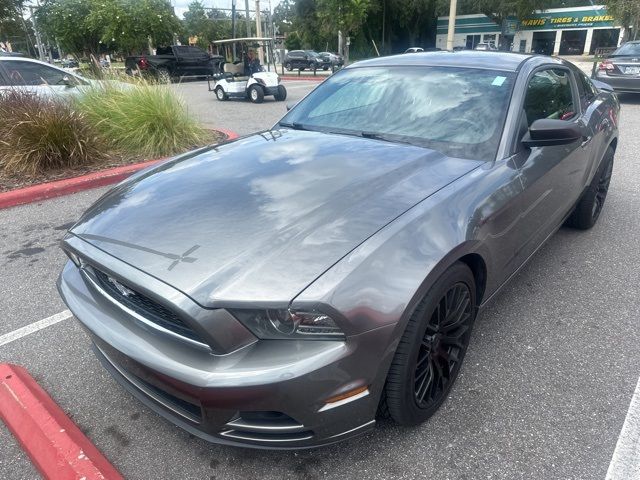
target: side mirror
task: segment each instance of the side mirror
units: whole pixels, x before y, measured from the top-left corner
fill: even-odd
[[[286,107],[287,111],[291,110],[297,103],[298,102],[288,102],[286,105]]]
[[[69,87],[73,87],[76,86],[76,82],[73,81],[72,78],[66,75],[62,78],[62,82],[65,86]]]
[[[535,147],[565,145],[573,143],[583,137],[581,129],[575,123],[563,120],[553,119],[540,119],[533,122],[528,131],[522,138],[522,142],[527,148]]]

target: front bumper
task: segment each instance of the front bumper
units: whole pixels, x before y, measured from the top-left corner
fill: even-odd
[[[329,444],[363,433],[374,426],[378,400],[384,381],[384,352],[388,351],[393,325],[349,337],[344,341],[275,340],[254,342],[230,353],[218,355],[209,350],[196,347],[148,326],[104,297],[104,293],[96,290],[81,269],[68,261],[58,281],[58,289],[64,301],[91,336],[98,358],[116,379],[135,396],[155,411],[175,424],[210,442],[259,448],[306,448]],[[327,398],[367,385],[368,390],[345,401],[327,404]]]
[[[620,75],[609,75],[605,72],[597,70],[595,79],[608,84],[617,92],[624,93],[640,93],[640,76],[632,77],[634,76]]]

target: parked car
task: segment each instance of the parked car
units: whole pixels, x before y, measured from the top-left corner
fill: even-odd
[[[575,65],[556,58],[509,53],[468,51],[382,57],[360,62],[329,77],[291,109],[272,129],[170,159],[127,179],[98,200],[70,230],[62,242],[69,259],[57,283],[61,297],[92,337],[95,353],[107,370],[129,391],[156,412],[201,438],[214,442],[264,448],[298,448],[325,445],[355,436],[373,427],[379,410],[401,425],[417,425],[429,418],[447,398],[463,362],[476,316],[563,223],[584,230],[596,224],[606,200],[618,138],[619,100],[606,84],[592,82]]]
[[[421,47],[411,47],[407,49],[404,53],[415,53],[424,52],[424,49]]]
[[[50,64],[26,57],[10,56],[0,56],[0,93],[4,90],[17,88],[26,91],[45,96],[57,96],[61,98],[71,98],[82,93],[85,89],[103,83],[107,83],[111,86],[125,90],[131,88],[132,84],[113,80],[105,80],[99,81],[84,78],[74,71],[66,70]]]
[[[78,68],[79,64],[77,60],[68,58],[66,59],[62,59],[60,62],[62,68]]]
[[[328,64],[328,67],[334,66],[335,67],[340,67],[344,66],[344,59],[341,55],[328,52],[320,52],[319,54],[323,60],[324,64]],[[325,70],[328,68],[324,68]]]
[[[285,55],[284,62],[284,67],[289,71],[296,69],[302,70],[309,69],[321,69],[326,63],[319,56],[316,52],[309,50],[291,50]]]
[[[475,48],[475,50],[482,51],[496,51],[498,50],[494,43],[478,43]]]
[[[212,55],[196,46],[178,45],[158,48],[155,55],[128,56],[125,60],[125,73],[132,75],[138,72],[142,74],[150,75],[163,82],[168,82],[174,79],[184,77],[209,76],[221,72],[219,67],[224,57]]]
[[[595,74],[595,78],[610,85],[615,91],[627,93],[640,93],[640,41],[631,41],[624,44],[614,51],[609,57],[599,64],[598,69]]]
[[[65,96],[77,94],[81,89],[80,87],[90,85],[91,81],[77,74],[35,59],[18,56],[0,56],[0,90],[15,88],[19,88],[43,95],[60,95]]]

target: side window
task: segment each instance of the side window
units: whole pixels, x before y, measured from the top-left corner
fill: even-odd
[[[24,85],[28,86],[43,85],[59,85],[64,83],[63,80],[67,74],[57,69],[36,63],[23,61],[16,61],[10,60],[3,63],[9,78],[14,85]]]
[[[597,91],[589,78],[583,73],[579,72],[577,75],[579,86],[581,86],[580,97],[582,107],[585,109],[591,104],[597,95]]]
[[[529,81],[527,88],[524,105],[528,126],[537,120],[546,118],[551,119],[569,120],[575,117],[576,111],[573,100],[573,93],[570,74],[567,70],[561,69],[547,69],[536,72]]]

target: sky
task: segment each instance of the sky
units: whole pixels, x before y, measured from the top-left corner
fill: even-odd
[[[181,19],[183,18],[183,13],[187,11],[189,4],[194,0],[171,0],[171,2],[174,7],[177,16]],[[205,7],[222,8],[226,8],[231,9],[232,4],[232,0],[201,0]],[[236,9],[245,9],[245,0],[236,0]],[[260,0],[260,6],[261,10],[267,9],[269,4],[269,0]],[[254,11],[255,8],[255,0],[249,0],[249,8]],[[278,4],[280,0],[270,0],[272,10]]]

